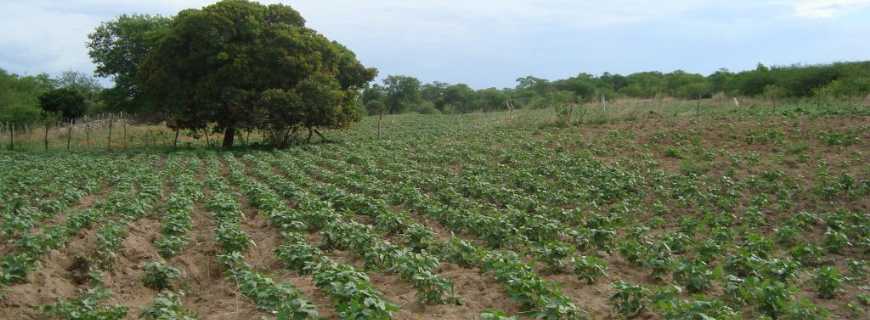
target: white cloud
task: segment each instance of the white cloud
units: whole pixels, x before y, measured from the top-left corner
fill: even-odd
[[[769,60],[782,63],[802,61],[815,52],[818,61],[843,60],[843,52],[866,53],[866,45],[851,39],[862,36],[870,26],[855,19],[828,19],[807,23],[804,18],[840,16],[870,5],[870,0],[573,0],[259,0],[264,3],[286,3],[299,10],[313,28],[352,48],[366,65],[380,68],[383,74],[401,73],[418,76],[425,80],[464,81],[485,84],[505,80],[509,86],[514,73],[548,75],[586,71],[635,71],[639,68],[686,68],[705,63],[713,65],[732,58],[734,51],[747,52],[740,60],[752,65],[760,59],[755,50],[741,50],[753,43],[784,58]],[[85,46],[87,34],[102,22],[124,13],[172,15],[185,8],[198,8],[218,0],[0,0],[0,31],[0,68],[13,72],[31,74],[42,72],[55,73],[71,69],[86,72],[94,71]],[[804,37],[820,25],[831,31],[815,38],[801,38],[804,50],[794,50],[789,42],[778,45],[756,40]],[[852,49],[822,54],[812,44],[824,40]]]
[[[851,10],[864,8],[870,6],[870,0],[799,0],[794,6],[795,14],[800,17],[809,18],[830,18],[841,13]]]

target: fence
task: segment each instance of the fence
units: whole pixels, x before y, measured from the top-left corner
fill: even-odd
[[[31,124],[24,124],[0,123],[0,136],[4,137],[6,148],[12,150],[64,149],[69,151],[87,149],[125,149],[133,145],[157,145],[169,143],[165,140],[168,135],[165,128],[161,126],[133,126],[134,122],[124,113],[113,113],[87,116],[70,121],[56,121]]]

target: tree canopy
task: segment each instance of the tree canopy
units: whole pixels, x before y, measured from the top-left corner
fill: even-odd
[[[35,76],[22,76],[8,73],[4,70],[0,68],[0,123],[22,124],[31,123],[38,121],[40,117],[39,102],[39,96],[53,87],[53,83],[50,77],[46,74],[42,74]]]
[[[91,59],[96,66],[95,75],[102,77],[110,77],[114,82],[114,86],[102,93],[102,99],[109,110],[133,113],[146,113],[151,111],[151,105],[144,95],[138,81],[139,68],[149,53],[155,48],[166,32],[170,23],[170,18],[157,15],[122,15],[115,19],[101,24],[89,37],[87,45]]]
[[[289,6],[277,4],[267,6],[243,0],[225,0],[201,9],[184,10],[173,19],[161,40],[145,59],[139,70],[139,81],[163,118],[178,128],[201,129],[212,123],[224,131],[224,146],[231,146],[237,129],[257,129],[269,131],[275,143],[285,142],[288,136],[300,128],[309,129],[309,135],[319,127],[342,128],[361,118],[362,108],[358,101],[359,91],[376,76],[376,70],[364,67],[350,50],[305,26],[305,21],[299,13]]]
[[[72,88],[61,88],[51,90],[43,94],[39,98],[39,103],[42,110],[47,113],[57,114],[61,116],[66,122],[80,117],[84,115],[87,107],[86,98],[78,91]]]

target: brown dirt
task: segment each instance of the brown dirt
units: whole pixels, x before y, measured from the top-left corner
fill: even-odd
[[[192,214],[194,228],[191,232],[191,242],[182,254],[170,260],[171,264],[182,271],[184,275],[182,287],[186,294],[184,303],[187,308],[198,315],[199,319],[208,320],[257,319],[267,314],[261,311],[238,291],[237,286],[226,278],[223,269],[215,258],[221,251],[214,239],[215,224],[202,208],[198,208]]]
[[[273,252],[284,242],[279,231],[272,227],[264,216],[259,214],[256,208],[251,207],[247,198],[243,197],[240,202],[246,218],[241,222],[241,229],[256,243],[245,254],[245,261],[250,264],[256,270],[269,276],[277,283],[291,283],[304,294],[304,297],[316,305],[321,316],[328,319],[333,319],[337,317],[329,297],[314,285],[313,277],[299,275],[286,269]]]
[[[41,305],[54,303],[61,298],[70,298],[76,296],[78,289],[86,289],[88,284],[76,285],[77,275],[73,271],[77,268],[72,268],[76,263],[77,257],[89,257],[94,250],[94,241],[97,230],[92,228],[81,232],[69,242],[65,248],[50,251],[41,261],[40,267],[29,273],[25,283],[10,286],[4,291],[5,297],[0,303],[0,310],[11,319],[45,319],[39,309]]]
[[[142,310],[150,305],[157,292],[144,286],[142,280],[144,273],[143,267],[146,262],[162,260],[152,242],[159,237],[160,227],[160,222],[149,217],[129,224],[128,236],[124,240],[114,264],[109,272],[104,273],[104,284],[112,293],[111,298],[106,303],[114,305],[123,305],[129,308],[127,319],[137,319]]]
[[[612,308],[608,301],[609,297],[614,293],[610,286],[611,281],[621,280],[633,283],[648,283],[652,282],[647,273],[626,262],[617,254],[603,257],[608,263],[607,276],[599,279],[594,283],[588,284],[569,272],[558,274],[549,274],[539,271],[543,278],[559,285],[565,295],[571,298],[576,305],[589,313],[591,319],[619,319],[612,314]],[[637,318],[644,319],[655,319],[653,314],[642,314]]]
[[[245,209],[246,217],[241,224],[241,228],[250,238],[255,244],[245,254],[246,261],[256,270],[274,270],[282,268],[279,262],[273,251],[278,248],[282,243],[281,237],[277,230],[271,228],[266,218],[258,213],[253,209]]]
[[[449,305],[427,306],[427,312],[439,319],[463,319],[476,318],[484,311],[490,309],[503,311],[509,314],[515,314],[520,312],[520,306],[508,297],[502,288],[503,286],[490,276],[481,274],[479,270],[464,268],[451,263],[443,263],[438,274],[452,281],[456,295],[462,300],[460,305]]]

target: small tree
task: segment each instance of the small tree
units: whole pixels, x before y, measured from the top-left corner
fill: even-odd
[[[60,114],[65,121],[69,121],[83,116],[87,107],[87,103],[85,98],[82,94],[75,90],[67,88],[50,90],[39,97],[40,106],[45,113],[49,113]]]

